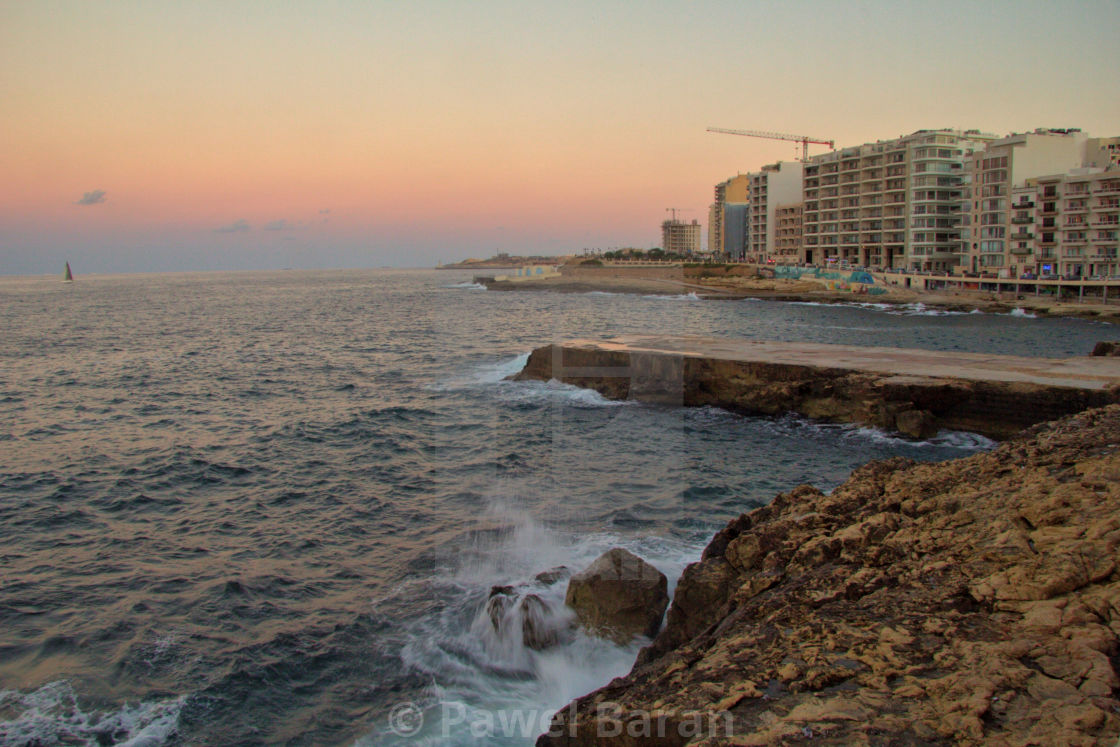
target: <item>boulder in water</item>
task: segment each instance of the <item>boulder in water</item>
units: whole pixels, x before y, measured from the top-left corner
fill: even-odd
[[[558,566],[542,572],[535,576],[535,580],[545,586],[551,586],[555,584],[559,581],[570,576],[570,570],[565,566]]]
[[[511,641],[515,630],[520,629],[521,644],[530,649],[541,651],[564,642],[569,636],[570,616],[555,609],[537,594],[527,594],[520,596],[514,586],[493,586],[486,604],[485,611],[498,638]]]
[[[590,632],[623,645],[628,644],[636,636],[653,637],[657,632],[668,601],[666,576],[644,560],[622,548],[614,548],[601,556],[585,570],[571,578],[567,591],[565,603],[574,610],[582,626]]]

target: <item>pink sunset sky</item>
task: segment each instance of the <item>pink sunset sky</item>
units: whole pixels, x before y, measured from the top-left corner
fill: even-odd
[[[56,273],[68,259],[78,272],[397,266],[421,266],[499,252],[554,254],[623,246],[656,247],[667,207],[705,224],[715,182],[800,153],[793,143],[708,134],[707,126],[785,131],[835,139],[839,148],[934,127],[974,128],[1000,134],[1043,126],[1081,128],[1096,136],[1120,135],[1120,3],[1110,0],[1063,3],[1037,2],[623,2],[61,2],[0,0],[0,274]]]

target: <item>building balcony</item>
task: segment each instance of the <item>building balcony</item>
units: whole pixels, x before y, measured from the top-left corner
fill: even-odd
[[[1027,217],[1016,217],[1011,219],[1011,224],[1030,224],[1034,222],[1034,218],[1029,216]]]
[[[1120,183],[1110,183],[1102,183],[1100,186],[1093,190],[1093,194],[1116,193],[1120,193]]]
[[[1031,209],[1035,207],[1035,202],[1031,201],[1027,201],[1023,202],[1015,203],[1010,206],[1011,210]]]
[[[1078,206],[1067,206],[1063,212],[1067,214],[1084,213],[1089,211],[1088,205],[1080,205]]]
[[[1029,255],[1033,253],[1033,249],[1030,247],[1012,247],[1009,252],[1014,255]]]
[[[1026,232],[1020,232],[1022,233],[1013,234],[1009,236],[1010,239],[1015,240],[1032,240],[1035,238],[1035,234]]]

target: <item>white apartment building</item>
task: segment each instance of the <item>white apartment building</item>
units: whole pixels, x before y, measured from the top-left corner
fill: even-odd
[[[969,214],[963,270],[1003,277],[1019,277],[1025,274],[1077,277],[1113,274],[1115,263],[1115,215],[1110,209],[1116,195],[1106,187],[1120,175],[1120,138],[1090,138],[1079,130],[1040,129],[1033,132],[1012,135],[996,141],[970,159],[971,193],[965,195],[965,208]]]
[[[923,130],[892,140],[869,143],[811,157],[805,165],[803,191],[804,261],[816,264],[846,263],[860,266],[945,271],[961,262],[962,196],[967,187],[965,159],[997,138],[974,130]]]
[[[749,173],[750,181],[747,236],[747,245],[745,257],[747,261],[762,263],[775,256],[777,239],[775,214],[779,204],[800,203],[803,189],[803,171],[805,164],[799,161],[793,162],[784,161],[764,166],[761,171]]]

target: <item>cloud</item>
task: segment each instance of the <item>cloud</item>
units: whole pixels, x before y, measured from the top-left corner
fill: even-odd
[[[249,231],[251,227],[250,226],[245,219],[238,219],[232,223],[215,229],[215,232],[222,233],[232,233]]]
[[[75,204],[83,206],[94,205],[104,203],[106,200],[106,190],[97,189],[92,191],[86,192],[83,195]]]
[[[263,230],[276,231],[288,230],[292,228],[291,224],[288,224],[285,219],[279,219],[263,224]]]

